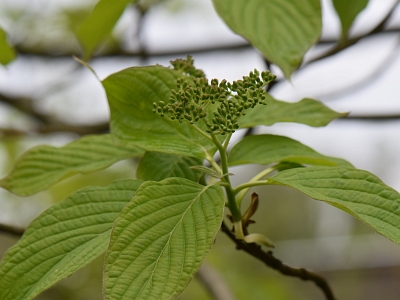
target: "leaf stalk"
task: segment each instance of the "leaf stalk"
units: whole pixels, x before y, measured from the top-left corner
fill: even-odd
[[[238,186],[234,189],[234,193],[237,194],[237,203],[238,207],[240,207],[243,199],[244,197],[251,187],[265,185],[271,184],[267,182],[269,181],[258,181],[269,174],[275,170],[273,166],[262,171],[252,178],[249,182],[242,184]]]

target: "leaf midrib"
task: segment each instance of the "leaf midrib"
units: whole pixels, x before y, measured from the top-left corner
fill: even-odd
[[[168,245],[169,248],[170,241],[173,234],[178,226],[179,225],[181,225],[183,219],[186,215],[192,206],[208,188],[208,186],[207,186],[203,188],[193,200],[191,204],[188,207],[182,214],[182,216],[174,227],[171,231],[169,235],[168,239],[157,260],[152,272],[151,276],[149,278],[145,283],[141,289],[140,293],[137,295],[139,296],[141,292],[145,285],[146,285],[147,281],[151,279],[151,284],[153,281],[153,276],[161,257],[165,250]],[[165,289],[166,283],[165,285],[164,283],[164,291]]]
[[[182,213],[182,216],[174,227],[169,234],[168,240],[167,241],[164,246],[164,247],[155,262],[156,262],[155,266],[153,268],[151,275],[145,282],[142,286],[136,298],[137,300],[137,298],[144,289],[148,281],[153,279],[154,273],[161,258],[161,257],[165,250],[167,246],[169,246],[171,238],[176,229],[181,223],[183,219],[192,206],[200,197],[210,186],[205,186],[191,202],[193,202],[192,203],[188,205],[187,209]],[[127,287],[122,295],[123,298],[129,289],[130,285]],[[132,244],[134,240],[129,243]],[[131,261],[130,265],[134,262],[132,261]],[[141,253],[142,254],[147,248]],[[164,288],[165,290],[165,286],[164,284]]]

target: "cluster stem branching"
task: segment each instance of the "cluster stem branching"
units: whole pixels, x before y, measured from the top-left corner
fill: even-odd
[[[199,126],[194,125],[193,127],[194,127],[196,131],[197,131],[206,138],[210,140],[212,140],[211,136],[198,127]]]
[[[220,179],[228,184],[223,186],[226,191],[228,202],[228,207],[232,215],[233,222],[239,222],[243,219],[239,208],[237,205],[234,192],[230,182],[229,176],[225,176]],[[219,150],[221,162],[222,174],[228,174],[228,162],[226,148],[221,143],[218,139],[215,134],[211,133],[212,140]],[[231,135],[227,137],[228,142]]]

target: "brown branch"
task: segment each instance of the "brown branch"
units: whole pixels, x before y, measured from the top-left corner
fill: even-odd
[[[372,36],[379,34],[399,33],[400,32],[400,28],[398,27],[385,28],[381,28],[381,30],[378,30],[376,29],[378,26],[371,31],[363,35],[361,35],[353,38],[360,38]],[[339,42],[341,40],[330,38],[323,38],[318,41],[317,45],[325,45],[335,44]],[[382,22],[378,23],[381,24]],[[385,18],[384,21],[386,18],[385,16]]]
[[[241,240],[236,239],[235,235],[231,231],[223,221],[220,229],[236,244],[236,248],[239,250],[243,250],[258,259],[264,263],[268,266],[278,271],[284,275],[296,277],[301,279],[305,281],[312,281],[321,289],[325,296],[327,300],[335,300],[333,293],[329,285],[325,279],[319,275],[309,271],[302,268],[298,269],[297,268],[293,268],[284,264],[278,259],[274,257],[272,251],[264,252],[261,247],[253,243],[249,244]]]
[[[0,127],[0,136],[7,137],[12,137],[23,136],[28,135],[32,133],[47,134],[45,133],[63,132],[74,133],[81,136],[91,134],[96,134],[109,132],[109,122],[104,122],[106,123],[102,123],[91,125],[75,125],[63,123],[41,125],[36,128],[33,128],[29,131],[25,131],[17,129],[9,128],[4,128]]]
[[[3,233],[19,237],[22,236],[25,231],[25,229],[18,227],[2,224],[0,222],[0,233]]]
[[[253,48],[249,43],[245,42],[239,42],[239,43],[224,45],[218,45],[202,46],[194,48],[179,49],[175,49],[158,51],[148,51],[146,54],[147,57],[174,57],[200,54],[218,51],[223,51],[249,49]],[[31,56],[49,58],[72,58],[73,55],[77,56],[77,53],[73,52],[73,51],[60,54],[54,54],[49,51],[44,51],[41,49],[36,50],[34,49],[27,48],[21,45],[13,46],[19,54],[26,56]],[[114,57],[143,57],[143,52],[139,50],[134,52],[125,50],[120,48],[116,48],[107,52],[97,54],[93,56],[93,58]]]
[[[36,120],[37,121],[44,123],[49,122],[49,120],[47,116],[43,114],[36,111],[33,107],[33,101],[35,101],[31,98],[23,97],[14,97],[1,93],[0,96],[0,102],[4,103],[23,113]]]
[[[62,122],[49,115],[41,113],[35,110],[32,104],[35,99],[23,97],[12,97],[4,94],[0,94],[0,102],[7,104],[37,122],[37,126],[32,127],[33,132],[41,133],[64,132],[70,132],[82,135],[109,132],[109,126],[108,122],[92,125],[74,125]],[[8,135],[12,136],[24,134],[24,132],[20,130],[16,130],[7,128],[0,129],[0,130],[3,135]]]
[[[313,95],[318,98],[323,99],[325,103],[329,99],[327,98],[332,98],[336,99],[341,95],[348,95],[357,91],[361,89],[367,85],[373,83],[389,69],[393,65],[393,61],[397,58],[400,47],[400,39],[396,45],[389,54],[374,70],[362,78],[351,84],[347,86],[344,86],[339,89],[326,93],[322,93],[319,95]],[[378,118],[382,118],[382,116],[372,116],[372,118]],[[387,117],[392,118],[391,115]]]
[[[109,123],[107,122],[91,125],[75,125],[63,123],[58,122],[57,124],[48,124],[40,126],[37,131],[39,133],[65,132],[69,132],[78,134],[79,135],[96,134],[109,132]]]
[[[158,51],[156,50],[146,52],[146,57],[173,57],[201,54],[212,52],[225,51],[232,51],[248,49],[252,49],[253,48],[248,42],[244,41],[233,44],[221,45],[212,45],[193,48],[179,49],[175,49]],[[71,51],[56,54],[52,52],[41,49],[33,49],[20,45],[15,45],[14,47],[20,55],[49,58],[71,58],[79,53]],[[93,58],[112,57],[143,57],[143,51],[127,51],[121,48],[117,48],[109,51],[94,55]],[[378,34],[391,33],[400,33],[400,28],[389,28],[391,29],[380,30],[374,30],[364,35],[352,39],[360,40],[366,37]],[[336,44],[340,40],[333,39],[321,39],[316,45]]]
[[[135,38],[137,41],[139,57],[140,57],[141,65],[146,65],[148,61],[148,52],[144,38],[144,34],[143,34],[146,16],[147,16],[148,8],[137,5],[136,8],[139,12],[139,18],[138,16],[135,34]]]

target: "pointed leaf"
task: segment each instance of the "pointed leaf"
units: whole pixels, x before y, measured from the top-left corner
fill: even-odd
[[[171,299],[181,293],[194,275],[212,246],[216,234],[221,224],[224,206],[224,196],[220,186],[203,186],[185,179],[171,178],[158,182],[145,182],[138,191],[135,197],[124,209],[115,223],[109,248],[107,252],[104,280],[104,287],[106,299],[151,299],[164,300]]]
[[[298,102],[294,103],[285,102],[276,100],[268,94],[266,94],[267,105],[260,106],[255,109],[249,109],[246,113],[246,115],[240,118],[239,122],[240,128],[254,127],[252,126],[262,125],[269,126],[275,123],[282,122],[289,122],[305,124],[310,126],[317,127],[324,126],[336,118],[345,117],[348,113],[339,113],[332,110],[325,106],[320,102],[312,99],[306,98]]]
[[[125,146],[117,145],[113,143],[109,134],[87,136],[72,142],[63,147],[59,148],[51,146],[37,146],[27,151],[17,162],[11,173],[0,181],[0,186],[5,188],[18,195],[25,196],[33,194],[43,190],[58,182],[63,179],[79,173],[89,173],[103,169],[121,160],[141,156],[145,151],[135,146]]]
[[[1,27],[0,29],[0,64],[5,65],[7,64],[16,58],[16,54],[15,51],[8,42],[7,40],[7,36],[5,32]]]
[[[342,28],[342,38],[346,38],[349,30],[358,14],[367,6],[369,0],[354,0],[350,1],[346,0],[333,0],[334,7],[340,19]]]
[[[84,49],[86,59],[90,58],[90,57],[98,45],[111,34],[113,28],[119,19],[128,4],[137,1],[131,0],[100,0],[91,13],[76,30],[76,34]]]
[[[265,134],[267,135],[260,135],[248,136],[244,138],[232,148],[229,157],[229,165],[250,164],[248,163],[259,164],[268,164],[276,162],[287,162],[310,165],[333,166],[343,165],[346,166],[351,166],[351,164],[344,160],[323,155],[297,141],[283,136],[271,135]]]
[[[91,187],[82,189],[61,202],[52,206],[33,221],[17,244],[10,249],[4,257],[0,265],[0,299],[9,300],[32,299],[43,291],[87,264],[107,249],[113,223],[123,208],[133,197],[142,182],[135,180],[120,180],[106,187]]]
[[[149,151],[161,152],[187,156],[193,156],[204,158],[208,155],[207,152],[214,153],[216,149],[215,145],[208,139],[202,135],[186,122],[171,121],[158,115],[153,112],[153,103],[162,101],[168,103],[171,90],[175,88],[177,79],[183,75],[180,72],[160,66],[152,66],[148,67],[136,67],[123,70],[108,77],[103,82],[107,95],[111,112],[111,134],[121,142],[134,144]]]
[[[278,65],[282,70],[288,79],[293,71],[298,68],[306,52],[318,39],[320,35],[322,26],[320,0],[304,0],[300,1],[286,0],[232,0],[228,1],[224,0],[213,0],[216,10],[221,17],[232,30],[245,38],[254,46],[270,61]]]
[[[315,199],[324,201],[348,213],[361,220],[372,227],[378,232],[400,245],[400,195],[398,192],[384,184],[381,180],[369,172],[347,167],[310,167],[308,168],[301,168],[284,171],[272,177],[270,181],[292,187]]]
[[[202,173],[196,170],[190,169],[191,166],[197,165],[203,163],[202,159],[197,158],[164,153],[154,152],[146,152],[146,154],[142,157],[137,170],[136,175],[138,179],[144,180],[148,180],[159,181],[171,177],[179,177],[188,179],[192,181],[197,182]]]

